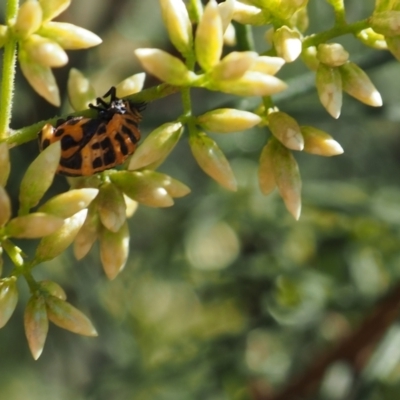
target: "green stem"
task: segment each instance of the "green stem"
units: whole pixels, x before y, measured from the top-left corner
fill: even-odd
[[[237,46],[240,52],[241,51],[254,51],[255,45],[254,47],[254,42],[252,30],[250,25],[245,25],[237,23],[235,21],[233,22],[235,29],[237,42]]]
[[[3,68],[1,81],[0,98],[0,139],[4,139],[8,136],[11,117],[13,94],[15,75],[16,54],[17,48],[17,42],[11,35],[4,48],[3,61]],[[6,19],[8,25],[11,25],[11,21],[16,18],[18,10],[18,0],[7,0]]]
[[[351,24],[334,26],[334,27],[326,31],[307,37],[303,42],[303,49],[308,48],[306,47],[316,46],[320,44],[325,43],[334,38],[345,35],[350,33],[355,34],[364,29],[369,28],[369,19],[365,19]]]
[[[11,241],[7,239],[2,242],[2,246],[5,251],[15,266],[15,267],[17,271],[22,271],[24,265],[24,261],[22,255],[22,251],[18,246],[14,245]]]

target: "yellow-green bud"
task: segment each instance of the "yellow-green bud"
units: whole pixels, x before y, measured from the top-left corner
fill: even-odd
[[[278,143],[274,150],[273,159],[274,178],[280,194],[284,201],[286,207],[296,220],[299,219],[301,211],[301,179],[299,169],[296,161],[290,150]]]
[[[326,65],[327,64],[320,63],[317,70],[316,77],[316,85],[318,92],[319,98],[322,104],[332,117],[337,118],[340,116],[341,109],[342,105],[342,85],[341,76],[338,68],[333,68]]]
[[[225,109],[216,109],[197,117],[196,122],[199,125],[205,130],[212,132],[223,133],[237,132],[249,129],[261,122],[261,118],[257,115],[253,113],[241,110],[224,108]]]
[[[338,155],[343,153],[343,149],[337,141],[336,141],[327,133],[311,126],[302,126],[301,131],[304,138],[304,151],[309,153],[328,157]]]
[[[99,216],[97,212],[97,207],[93,204],[88,208],[88,212],[85,221],[76,236],[74,242],[74,254],[76,259],[78,260],[82,259],[85,255],[87,255],[97,238],[99,228],[100,228]]]
[[[142,175],[145,177],[149,177],[152,181],[152,182],[160,187],[163,187],[171,197],[175,198],[176,197],[182,197],[190,193],[190,189],[185,185],[181,182],[165,174],[149,170],[145,170]]]
[[[113,183],[128,196],[132,199],[147,206],[156,207],[167,207],[171,206],[175,203],[172,198],[164,187],[160,186],[160,184],[157,180],[153,180],[152,176],[143,172],[125,171],[120,171],[111,175],[110,178]],[[149,171],[155,176],[158,174],[157,172]]]
[[[236,37],[236,33],[234,25],[232,23],[228,25],[228,26],[224,33],[224,44],[227,46],[231,46],[231,47],[235,46],[237,42]]]
[[[12,315],[15,309],[16,305],[18,301],[18,292],[16,284],[16,277],[13,277],[1,279],[0,282],[0,328],[6,325],[6,324]]]
[[[51,215],[38,212],[14,218],[6,225],[5,234],[8,236],[16,238],[25,238],[29,239],[38,238],[51,234],[60,228],[64,222],[61,218]]]
[[[178,142],[182,134],[183,130],[182,122],[170,122],[164,124],[157,128],[149,134],[133,155],[129,163],[128,170],[133,170],[142,168],[164,160],[170,153]]]
[[[25,332],[30,350],[34,359],[37,360],[42,353],[48,332],[48,323],[47,312],[44,297],[39,294],[34,294],[29,300],[25,309],[24,316],[24,324]]]
[[[53,259],[64,251],[73,241],[84,222],[87,214],[87,209],[83,209],[73,216],[65,220],[63,226],[55,232],[42,238],[36,250],[35,259],[38,262],[42,262]]]
[[[263,12],[260,8],[237,1],[235,1],[233,18],[232,19],[241,24],[246,25],[261,26],[268,22]]]
[[[162,81],[164,81],[172,85],[180,86],[189,84],[196,76],[193,72],[188,70],[184,63],[179,59],[162,50],[156,49],[136,49],[135,53],[144,68],[150,73]]]
[[[304,141],[301,132],[300,127],[295,119],[289,116],[287,113],[279,112],[273,112],[268,115],[268,125],[271,131],[276,138],[285,146],[290,149],[299,151],[303,150],[304,146]]]
[[[117,97],[121,98],[126,97],[139,92],[142,90],[144,83],[146,74],[144,73],[139,73],[131,76],[125,79],[116,85],[116,93]]]
[[[99,233],[100,251],[100,257],[104,271],[108,279],[112,280],[122,271],[125,266],[129,253],[129,231],[127,223],[125,221],[124,223],[117,232],[112,232],[104,227],[101,228]]]
[[[302,49],[302,44],[301,35],[298,31],[290,29],[286,26],[283,26],[274,32],[273,38],[273,42],[278,56],[281,57],[288,63],[295,61],[301,53]]]
[[[95,91],[89,80],[77,69],[71,67],[69,74],[67,86],[68,91],[68,95],[69,101],[73,109],[77,111],[81,111],[87,109],[89,104],[94,102],[96,95]]]
[[[25,173],[21,183],[19,199],[20,203],[20,209],[23,213],[27,213],[32,207],[36,206],[52,183],[59,163],[61,152],[61,143],[59,141],[50,145],[42,152],[38,156],[30,165]]]
[[[5,189],[1,186],[0,187],[0,227],[3,227],[9,220],[11,216],[11,202],[9,197]]]
[[[100,188],[99,194],[96,200],[97,208],[99,214],[100,220],[105,227],[112,232],[118,232],[126,220],[126,206],[122,192],[113,184],[109,182],[105,182]]]
[[[162,15],[163,20],[168,32],[171,41],[178,51],[185,55],[192,51],[192,44],[193,40],[192,35],[192,28],[186,7],[182,0],[160,0]]]
[[[400,36],[397,36],[393,37],[387,37],[386,40],[387,45],[389,50],[397,60],[400,60]]]
[[[67,296],[64,290],[60,285],[55,282],[47,280],[45,280],[39,282],[40,290],[41,292],[45,292],[45,293],[56,297],[62,300],[66,300]]]
[[[376,32],[371,28],[367,28],[357,33],[357,37],[360,41],[366,45],[375,49],[382,50],[387,50],[387,44],[384,36],[383,35]]]
[[[374,31],[383,35],[386,37],[391,37],[400,35],[400,10],[390,10],[381,12],[374,13],[370,19],[371,27]]]
[[[262,56],[258,56],[250,68],[250,71],[259,72],[269,75],[275,75],[281,68],[285,63],[285,59],[278,57]]]
[[[99,190],[92,188],[84,188],[80,189],[74,189],[56,196],[50,199],[44,204],[40,207],[38,211],[49,214],[55,215],[63,219],[68,218],[75,214],[83,209],[87,208],[88,206],[98,194]]]
[[[317,57],[317,50],[315,46],[312,46],[307,48],[301,53],[301,57],[303,61],[310,70],[315,71],[316,71],[320,62],[319,61]]]
[[[53,67],[60,67],[66,65],[68,61],[68,57],[66,53],[59,44],[53,41],[43,37],[36,34],[31,34],[26,40],[21,43],[21,47],[25,50],[28,56],[32,61],[44,66]]]
[[[288,18],[292,17],[294,13],[303,8],[307,6],[308,0],[280,0],[279,9],[280,15],[287,19]]]
[[[190,147],[193,155],[201,169],[221,185],[229,190],[236,191],[237,189],[237,182],[230,165],[225,156],[218,146],[215,141],[202,132],[198,132],[197,134],[191,134],[189,140]]]
[[[258,56],[257,52],[247,51],[245,52],[231,52],[225,57],[212,69],[211,74],[212,79],[216,81],[221,80],[228,80],[237,79],[241,78],[244,74],[254,63]]]
[[[135,201],[130,198],[124,194],[124,198],[126,205],[126,214],[127,218],[131,218],[138,208],[138,202]]]
[[[9,156],[9,152],[7,143],[2,142],[4,143],[0,143],[0,186],[5,186],[7,182],[9,175],[11,166],[10,163]]]
[[[273,145],[274,139],[269,140],[262,150],[260,157],[259,163],[258,174],[258,178],[259,184],[261,191],[264,195],[268,195],[270,193],[275,189],[276,185],[273,169],[273,153],[274,147]]]
[[[68,50],[86,49],[98,45],[102,43],[102,39],[90,31],[69,23],[53,22],[50,21],[43,24],[37,32],[39,34],[57,42],[63,49]]]
[[[234,14],[235,4],[235,0],[226,0],[223,2],[218,4],[218,8],[222,22],[223,30],[225,32],[231,24],[231,20],[232,20]]]
[[[242,77],[236,80],[228,81],[216,81],[207,86],[211,89],[216,89],[226,93],[242,96],[270,96],[286,89],[287,87],[286,83],[273,76],[255,71],[247,71]]]
[[[30,35],[38,30],[42,22],[42,9],[39,3],[35,0],[27,0],[19,8],[15,24],[13,28],[14,35],[19,39],[25,39]]]
[[[304,32],[308,29],[309,25],[309,20],[308,11],[306,7],[301,8],[301,9],[294,13],[290,19],[290,26],[296,27],[299,31],[300,32]]]
[[[348,61],[349,54],[343,47],[343,46],[337,43],[331,43],[327,44],[319,44],[317,51],[317,57],[319,61],[331,67],[335,67],[340,66],[344,64]]]
[[[54,76],[50,67],[39,64],[31,60],[22,46],[18,54],[19,61],[22,73],[32,87],[36,92],[50,103],[56,107],[60,106],[60,99],[59,90]]]
[[[81,335],[88,336],[96,336],[98,335],[96,330],[88,318],[84,314],[69,303],[54,296],[46,296],[45,299],[48,319],[56,325],[62,328]]]
[[[1,48],[7,43],[9,34],[9,29],[8,27],[4,25],[0,25],[0,48]]]
[[[205,8],[202,16],[197,27],[195,38],[195,48],[196,58],[199,64],[204,71],[210,71],[219,61],[222,53],[223,45],[223,26],[221,17],[218,10],[218,6],[216,0],[209,0]]]
[[[382,100],[381,96],[365,72],[355,64],[350,61],[339,68],[341,74],[343,90],[355,98],[362,102],[371,106],[377,107],[382,106]]]
[[[48,21],[56,17],[60,14],[67,8],[68,8],[71,2],[71,0],[39,0],[39,2],[43,11],[43,21]]]

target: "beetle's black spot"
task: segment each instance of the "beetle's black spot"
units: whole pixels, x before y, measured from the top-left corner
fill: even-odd
[[[74,117],[70,119],[68,119],[66,123],[69,125],[77,125],[75,124],[79,123],[82,118],[83,117],[77,117],[79,118]]]
[[[95,158],[92,162],[92,166],[94,169],[98,169],[98,168],[102,167],[103,163],[102,159],[100,158],[102,157],[99,157]]]
[[[81,169],[82,163],[83,162],[81,153],[77,151],[72,157],[66,158],[61,158],[60,161],[60,166],[70,169],[77,170]]]
[[[65,129],[61,128],[59,128],[55,130],[54,135],[55,137],[59,137],[63,135],[65,131]]]
[[[72,136],[68,135],[66,135],[61,138],[61,145],[62,151],[65,151],[70,149],[79,145],[79,142],[75,141],[75,140]]]
[[[104,164],[106,165],[110,165],[115,164],[116,160],[116,155],[114,150],[111,146],[108,150],[103,153]]]
[[[127,123],[130,125],[131,125],[137,128],[138,127],[138,123],[135,119],[131,118],[126,118],[125,121]]]
[[[48,139],[44,139],[41,143],[41,145],[42,149],[43,149],[47,148],[50,144],[50,140]]]
[[[120,146],[120,150],[123,155],[127,155],[129,150],[128,149],[124,140],[123,136],[119,133],[117,133],[114,138],[117,140]]]
[[[101,135],[102,134],[106,132],[107,130],[107,128],[105,124],[101,125],[100,125],[97,130],[97,134]]]
[[[92,144],[91,148],[94,150],[100,149],[100,143],[98,142],[96,142]]]
[[[101,143],[101,148],[105,150],[105,149],[112,148],[112,143],[109,137],[105,137],[101,142],[100,145]]]

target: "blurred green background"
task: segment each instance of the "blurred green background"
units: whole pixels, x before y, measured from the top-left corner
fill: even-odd
[[[23,330],[23,311],[29,294],[25,283],[20,284],[21,295],[17,310],[6,327],[0,331],[0,399],[21,400],[110,400],[257,400],[286,385],[355,327],[400,278],[400,194],[399,179],[400,157],[400,64],[388,54],[370,50],[348,36],[339,40],[367,72],[382,95],[385,105],[378,109],[365,106],[345,95],[341,119],[333,120],[319,104],[312,78],[300,62],[284,67],[279,76],[290,81],[290,90],[278,98],[277,105],[305,125],[312,125],[331,133],[346,151],[339,157],[323,158],[306,154],[296,154],[303,180],[303,211],[299,222],[295,222],[285,209],[278,195],[262,196],[257,183],[257,160],[268,135],[264,129],[214,136],[231,162],[239,183],[239,191],[233,194],[219,187],[201,171],[192,157],[185,137],[160,169],[190,186],[193,192],[168,209],[140,208],[130,221],[131,241],[130,259],[124,271],[112,282],[107,281],[101,269],[97,246],[79,263],[70,252],[35,269],[35,278],[55,280],[66,290],[69,301],[89,316],[99,332],[99,338],[84,338],[51,326],[44,352],[37,362],[31,358]],[[91,78],[99,96],[123,79],[142,70],[132,51],[139,47],[158,47],[174,53],[162,23],[157,0],[76,0],[58,19],[90,29],[104,39],[103,45],[88,51],[69,52],[70,64],[54,71],[64,95],[69,68],[78,68]],[[324,400],[398,400],[400,391],[400,324],[395,322],[357,374],[344,362],[332,364],[325,375],[323,381],[310,398]],[[12,128],[19,128],[61,113],[34,94],[18,70]],[[181,112],[180,96],[174,95],[147,105],[142,126],[143,136],[164,122],[174,120]],[[32,142],[12,150],[12,175],[7,188],[12,196],[16,211],[20,180],[26,168],[38,153],[37,143]],[[223,105],[249,107],[247,100],[194,89],[192,98],[198,113]],[[325,1],[310,0],[310,32],[322,31],[333,24],[331,8]],[[346,2],[349,22],[371,15],[374,0]],[[64,177],[57,177],[49,196],[69,189]],[[257,50],[266,50],[263,40],[264,29],[254,30]],[[21,241],[21,247],[29,254],[33,252],[36,242]],[[148,75],[145,86],[154,86],[158,82]],[[65,97],[62,113],[70,111]]]

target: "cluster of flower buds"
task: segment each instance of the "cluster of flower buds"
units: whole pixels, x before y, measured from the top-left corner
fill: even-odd
[[[164,82],[177,86],[197,86],[243,96],[268,96],[280,92],[286,88],[286,84],[274,76],[285,62],[282,58],[262,56],[250,51],[242,52],[233,52],[221,59],[224,42],[224,34],[235,13],[236,1],[228,0],[218,5],[215,0],[210,0],[204,8],[204,13],[199,20],[194,39],[192,35],[192,28],[186,8],[182,0],[161,0],[163,19],[168,30],[169,36],[173,44],[186,60],[196,59],[202,70],[202,74],[197,74],[178,58],[158,49],[137,49],[135,53],[146,70]]]
[[[311,47],[304,50],[302,56],[306,64],[312,69],[316,71],[316,85],[321,103],[332,117],[339,118],[342,106],[342,93],[344,91],[358,100],[370,106],[378,107],[382,105],[382,100],[379,93],[365,72],[354,63],[348,60],[349,56],[348,52],[339,43],[325,43],[319,45],[317,48]]]
[[[293,215],[295,219],[299,218],[301,210],[301,179],[299,169],[291,150],[300,151],[305,151],[309,153],[324,156],[333,156],[343,153],[342,147],[327,133],[311,126],[299,126],[296,120],[284,112],[276,111],[272,111],[267,117],[269,128],[273,135],[261,152],[258,175],[260,188],[263,194],[268,195],[277,187],[282,198],[289,212]]]
[[[19,46],[18,57],[22,72],[30,84],[37,93],[56,106],[60,105],[59,91],[51,68],[65,66],[69,60],[65,50],[85,49],[100,44],[102,40],[92,32],[69,23],[53,22],[52,20],[65,10],[70,4],[71,0],[54,1],[50,0],[27,0],[20,7],[16,18],[10,26],[0,25],[0,46],[6,45],[10,39],[17,41]]]

